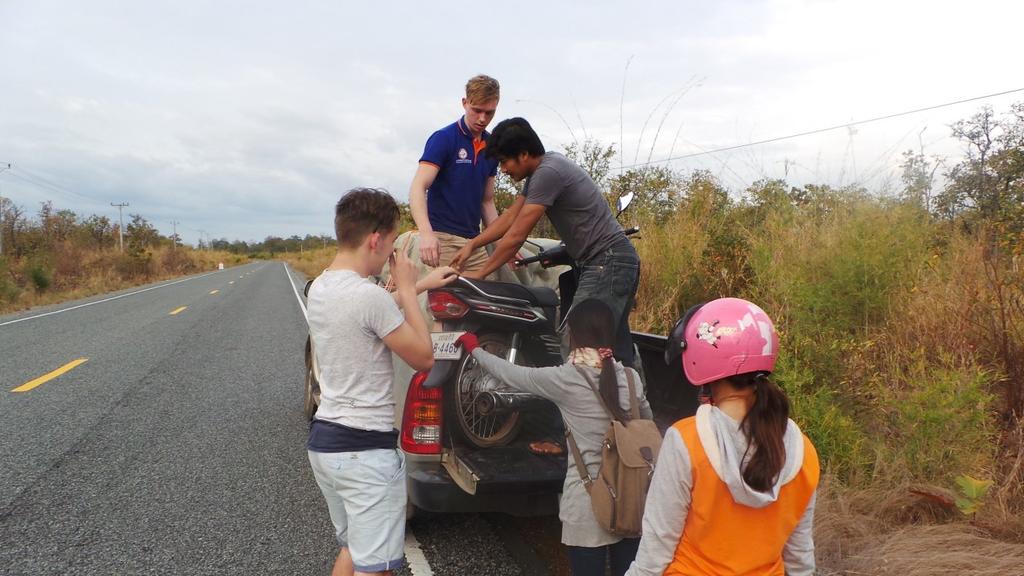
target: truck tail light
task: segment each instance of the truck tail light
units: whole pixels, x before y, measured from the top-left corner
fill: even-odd
[[[448,320],[462,318],[469,310],[469,306],[464,302],[453,294],[449,292],[440,290],[432,290],[428,292],[428,301],[430,310],[435,319],[440,320]]]
[[[423,385],[429,373],[422,371],[415,373],[410,382],[404,408],[401,432],[401,447],[406,453],[423,454],[441,454],[442,404],[442,387],[424,388]]]

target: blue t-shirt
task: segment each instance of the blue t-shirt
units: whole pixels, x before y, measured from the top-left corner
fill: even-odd
[[[498,162],[483,155],[489,133],[485,131],[480,138],[474,138],[463,118],[433,133],[427,142],[420,161],[439,167],[439,172],[428,190],[427,199],[428,218],[432,229],[466,238],[474,238],[480,233],[481,205],[487,179],[496,175]]]

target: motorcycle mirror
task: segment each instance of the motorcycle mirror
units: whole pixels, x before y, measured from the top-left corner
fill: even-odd
[[[629,205],[632,201],[634,197],[633,191],[619,197],[617,205],[619,214],[621,214]]]

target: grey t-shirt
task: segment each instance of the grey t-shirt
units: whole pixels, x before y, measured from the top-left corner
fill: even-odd
[[[548,151],[542,158],[539,166],[525,183],[522,194],[526,196],[526,203],[545,206],[547,215],[564,242],[569,253],[578,263],[583,263],[624,238],[622,228],[615,219],[605,199],[594,182],[583,169],[560,153]]]
[[[388,292],[351,270],[327,270],[314,280],[307,297],[308,321],[320,371],[321,402],[315,418],[363,430],[391,431],[394,426],[393,368],[391,352],[381,339],[404,323],[404,317],[393,298]]]

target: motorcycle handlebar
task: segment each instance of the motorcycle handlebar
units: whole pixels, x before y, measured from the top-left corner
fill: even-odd
[[[525,266],[536,262],[540,262],[552,258],[552,251],[559,250],[559,249],[564,250],[564,246],[547,251],[542,251],[538,254],[533,256],[515,260],[514,262],[516,266]],[[636,226],[624,230],[624,235],[628,237],[640,232],[640,228]]]
[[[514,262],[516,266],[523,266],[540,261],[543,255],[539,254],[534,256],[529,257],[515,260]]]

